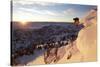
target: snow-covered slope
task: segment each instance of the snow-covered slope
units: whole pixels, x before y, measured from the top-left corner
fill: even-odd
[[[84,19],[83,17],[83,24],[86,26],[79,32],[77,40],[77,44],[76,44],[79,50],[82,55],[82,59],[83,57],[82,61],[96,61],[96,58],[97,54],[96,56],[97,52],[97,11],[94,9],[92,9],[87,15]]]

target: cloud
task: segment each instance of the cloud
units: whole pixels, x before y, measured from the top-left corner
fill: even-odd
[[[29,4],[33,4],[33,2],[29,1],[18,0],[14,0],[13,3],[16,4],[20,4],[24,5]]]
[[[69,8],[71,9],[67,9],[62,12],[66,15],[75,15],[76,11],[75,9]]]
[[[23,12],[25,15],[24,16],[27,16],[28,15],[27,13],[29,13],[30,15],[36,16],[37,15],[37,16],[41,16],[42,17],[43,16],[43,17],[45,16],[45,17],[59,17],[59,18],[63,18],[67,16],[70,16],[75,14],[75,10],[70,8],[70,9],[67,9],[63,11],[63,10],[61,12],[55,11],[54,10],[42,9],[41,11],[40,9],[35,9],[35,8],[25,8],[25,7],[19,7],[17,10],[17,11],[14,11],[14,13],[18,13],[20,16],[21,14],[19,14],[18,12],[20,11]],[[22,16],[23,16],[23,15]]]
[[[53,11],[51,7],[49,10],[49,6],[53,6],[57,5],[57,3],[45,2],[38,1],[26,0],[25,1],[21,0],[16,0],[12,1],[14,2],[14,7],[13,5],[14,11],[24,11],[22,12],[26,11],[24,12],[29,12],[33,14],[35,13],[36,14],[44,15],[57,16],[63,16],[63,12],[58,13],[60,12],[54,10]],[[46,8],[45,9],[45,7],[46,7]],[[50,9],[51,9],[51,10],[50,11]]]
[[[48,15],[45,16],[40,14],[34,15],[29,12],[23,11],[25,12],[21,11],[17,11],[19,12],[13,14],[13,21],[46,21],[57,20],[57,17],[56,19],[52,16],[46,16]],[[46,10],[45,14],[53,14],[51,13],[47,11]]]
[[[25,5],[30,6],[34,5],[32,6],[38,6],[36,5],[41,6],[45,6],[43,7],[48,6],[52,6],[56,5],[56,3],[48,2],[36,1],[28,0],[22,1],[24,0],[14,0],[13,3],[16,4],[20,4],[25,6]]]
[[[42,10],[34,9],[24,8],[22,7],[20,8],[16,11],[20,11],[30,13],[34,15],[34,14],[43,15],[56,16],[58,16],[59,13],[49,10],[46,9]]]
[[[45,14],[52,15],[52,16],[56,16],[57,14],[55,12],[47,10],[44,10]]]
[[[64,19],[68,16],[69,17],[75,14],[76,10],[72,9],[73,8],[66,9],[62,10],[64,9],[59,9],[62,7],[58,8],[60,7],[57,5],[61,5],[56,3],[44,2],[32,1],[28,0],[30,1],[26,0],[25,1],[21,0],[14,0],[14,4],[13,9],[14,7],[13,13],[16,20],[17,17],[20,21],[22,19],[23,20],[27,19],[28,20],[36,20],[40,19],[43,20],[41,19],[46,20],[46,17],[49,21],[51,19],[55,20],[53,19],[58,20],[56,19],[62,20],[66,20]],[[53,8],[54,6],[56,8],[57,6],[58,10],[54,9]]]
[[[16,11],[20,11],[20,10],[33,13],[44,14],[53,15],[53,16],[57,14],[53,11],[49,10],[49,8],[47,7],[56,5],[56,3],[43,2],[39,1],[35,1],[29,0],[30,1],[26,0],[25,1],[21,0],[14,0],[13,3],[13,10]]]
[[[41,6],[54,6],[55,4],[56,3],[44,2],[40,2],[37,1],[33,3]]]
[[[42,14],[42,12],[36,9],[32,9],[24,8],[20,8],[20,12],[21,11],[29,13],[40,14]]]

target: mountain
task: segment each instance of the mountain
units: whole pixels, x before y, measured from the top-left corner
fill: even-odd
[[[14,47],[16,44],[16,49],[19,43],[21,45],[19,46],[26,47],[28,46],[26,45],[33,43],[33,42],[36,43],[41,41],[45,43],[49,41],[50,39],[54,40],[52,39],[57,39],[54,41],[57,41],[63,37],[65,36],[66,37],[70,36],[69,37],[72,35],[77,35],[78,31],[82,28],[78,28],[76,27],[72,24],[68,24],[64,25],[66,24],[62,25],[64,24],[60,25],[54,24],[50,25],[52,24],[44,26],[40,28],[34,28],[36,29],[32,28],[34,29],[31,28],[31,30],[29,26],[29,28],[22,28],[22,29],[17,26],[21,25],[18,23],[12,22],[14,23],[13,26],[14,24],[13,28],[14,27],[12,31],[12,43],[15,44]],[[33,22],[33,24],[31,23],[33,25],[35,24]],[[31,26],[33,27],[35,26]],[[17,27],[19,28],[16,28]]]
[[[37,45],[38,47],[40,45],[44,46],[46,44],[48,45],[45,47],[42,47],[47,49],[49,44],[52,44],[58,42],[64,41],[68,41],[68,40],[72,41],[76,40],[76,38],[78,34],[79,30],[81,30],[81,27],[77,27],[71,23],[66,24],[68,23],[42,23],[44,24],[40,23],[35,23],[35,25],[39,25],[38,26],[40,25],[41,27],[34,28],[34,22],[33,24],[33,22],[28,24],[28,27],[22,28],[24,27],[21,27],[20,23],[16,22],[12,22],[13,26],[12,27],[12,36],[11,34],[12,38],[12,59],[14,55],[14,59],[19,57],[20,58],[24,56],[24,55],[28,55],[32,54],[32,56],[36,58],[37,57],[39,56],[36,56],[40,54],[36,54],[36,52],[38,53]],[[60,59],[63,57],[66,51],[65,52],[61,49],[64,49],[64,46],[68,44],[67,43],[65,44],[58,44],[55,46],[53,46],[53,48],[59,46],[60,46],[58,50],[58,56],[61,57]],[[60,52],[62,51],[63,51],[61,55]],[[40,47],[39,50],[42,50]],[[20,60],[22,61],[21,58]]]
[[[91,9],[89,13],[88,11],[88,13],[83,19],[83,23],[85,27],[81,30],[79,32],[77,40],[77,46],[83,56],[81,57],[83,58],[82,61],[96,61],[97,55],[97,10],[93,9],[92,10]]]

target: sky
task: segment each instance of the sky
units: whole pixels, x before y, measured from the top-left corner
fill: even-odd
[[[60,3],[44,2],[37,1],[27,0],[13,0],[12,7],[12,13],[13,11],[12,16],[12,21],[19,21],[23,22],[30,21],[46,21],[61,22],[73,22],[73,18],[75,17],[79,17],[80,18],[84,17],[84,15],[85,15],[92,9],[96,7],[97,6],[89,5],[78,5],[72,4]]]

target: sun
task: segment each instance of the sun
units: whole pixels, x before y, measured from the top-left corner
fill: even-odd
[[[26,21],[22,21],[20,22],[22,25],[26,25],[28,23]]]

